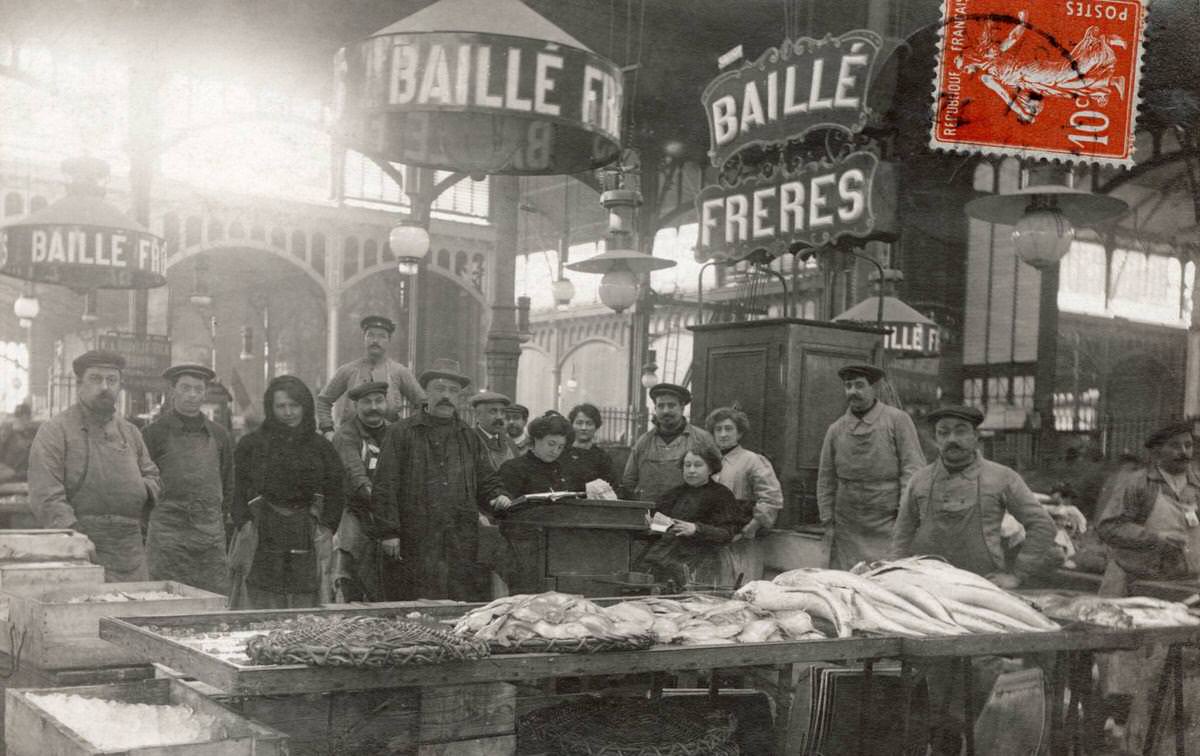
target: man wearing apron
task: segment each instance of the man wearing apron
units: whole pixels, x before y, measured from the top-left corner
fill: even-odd
[[[225,541],[225,524],[233,492],[233,445],[227,430],[212,422],[201,411],[209,383],[216,375],[207,365],[181,364],[166,369],[162,376],[170,382],[169,408],[145,429],[144,438],[151,457],[160,469],[163,491],[150,514],[147,541],[149,572],[152,580],[171,580],[224,595],[228,589]]]
[[[622,477],[620,489],[622,498],[631,500],[656,501],[662,494],[684,483],[681,462],[689,448],[692,436],[701,437],[701,443],[716,445],[710,433],[698,426],[690,424],[682,412],[691,401],[691,394],[686,388],[674,384],[660,383],[649,389],[649,395],[654,404],[654,427],[638,438],[631,449]]]
[[[1107,495],[1098,505],[1097,533],[1108,548],[1107,568],[1098,593],[1108,597],[1128,597],[1131,581],[1195,579],[1200,572],[1200,517],[1196,511],[1200,500],[1200,478],[1191,465],[1194,441],[1191,422],[1181,421],[1156,429],[1145,442],[1152,462],[1141,469],[1125,473],[1105,487]],[[1101,655],[1101,681],[1109,714],[1119,730],[1127,723],[1135,699],[1149,697],[1147,671],[1160,671],[1166,658],[1163,647],[1149,647],[1139,651]]]
[[[31,507],[42,528],[72,528],[87,535],[96,546],[96,561],[105,568],[106,582],[143,581],[149,579],[141,524],[147,506],[153,504],[160,491],[159,473],[136,426],[115,414],[125,360],[120,354],[93,349],[77,358],[72,365],[77,379],[77,402],[42,426],[34,440],[30,455],[29,490]]]
[[[821,451],[817,487],[819,513],[830,547],[830,568],[849,570],[861,561],[880,560],[887,554],[901,494],[909,479],[925,462],[916,430],[908,413],[877,400],[877,384],[886,374],[874,365],[846,365],[838,371],[848,402],[847,412],[828,427]]]
[[[940,458],[914,473],[902,496],[891,547],[891,559],[923,555],[937,555],[956,567],[981,575],[1000,587],[1009,590],[1019,587],[1026,579],[1057,565],[1058,555],[1054,543],[1056,529],[1052,519],[1016,471],[982,458],[978,451],[979,430],[984,415],[975,407],[942,407],[928,414]],[[934,753],[958,753],[962,729],[962,681],[953,664],[930,664],[926,669],[931,711],[935,719]],[[1003,683],[1010,686],[1032,676],[1034,697],[1041,702],[1037,689],[1042,678],[1035,668],[1022,671],[1022,661],[982,656],[973,660],[973,694],[979,699],[987,697],[1003,673],[1013,673]],[[1025,527],[1026,537],[1011,567],[1007,564],[1001,536],[1001,522],[1007,512]],[[1031,753],[1028,743],[1007,742],[1006,747],[989,752]],[[1040,709],[1031,713],[1027,732],[1036,734],[1042,721]],[[996,737],[1017,737],[1023,728],[1014,727]]]

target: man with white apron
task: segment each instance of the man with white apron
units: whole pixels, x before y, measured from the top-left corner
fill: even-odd
[[[171,580],[223,595],[228,591],[225,540],[225,524],[233,490],[233,445],[227,430],[210,421],[201,411],[214,372],[206,366],[195,364],[180,364],[167,369],[162,376],[171,383],[168,409],[146,428],[144,436],[151,457],[160,469],[163,491],[150,514],[147,544],[150,577],[154,580]]]
[[[136,426],[115,414],[125,360],[120,354],[95,349],[82,355],[72,363],[77,379],[77,402],[42,426],[35,437],[30,455],[29,478],[30,505],[42,528],[72,528],[87,535],[96,546],[96,561],[105,568],[106,582],[143,581],[149,579],[141,524],[147,507],[155,502],[160,490],[159,473]]]
[[[940,458],[914,473],[901,498],[890,555],[892,559],[926,554],[940,557],[956,567],[983,576],[1001,588],[1013,590],[1029,578],[1054,567],[1058,561],[1053,520],[1015,470],[982,458],[977,449],[983,414],[974,407],[951,406],[937,409],[929,414]],[[979,753],[1035,753],[1044,731],[1042,677],[1036,667],[1015,659],[980,657],[973,659],[973,696],[992,699],[974,724]],[[925,667],[935,732],[934,753],[958,753],[963,728],[961,676],[953,663],[931,663]],[[1000,525],[1007,512],[1025,528],[1026,537],[1012,565],[1007,563]]]
[[[1108,550],[1107,568],[1099,592],[1101,596],[1122,597],[1130,595],[1130,584],[1136,580],[1195,580],[1200,571],[1200,477],[1192,467],[1193,447],[1192,422],[1178,421],[1156,429],[1145,442],[1152,462],[1142,469],[1125,473],[1106,487],[1107,497],[1099,502],[1097,531]],[[1160,646],[1101,656],[1101,688],[1106,697],[1106,707],[1118,730],[1124,729],[1136,699],[1146,699],[1165,661],[1165,648]]]
[[[830,548],[830,568],[849,570],[861,561],[872,561],[884,558],[888,550],[902,490],[915,471],[926,464],[914,424],[908,414],[877,399],[877,384],[886,374],[874,365],[847,365],[838,370],[847,398],[848,410],[827,429],[820,457],[817,487],[819,513]]]
[[[689,390],[676,384],[660,383],[649,389],[649,395],[654,404],[653,427],[641,435],[632,445],[621,480],[620,495],[624,500],[656,501],[662,494],[684,483],[681,460],[694,444],[716,445],[711,435],[701,427],[691,424],[683,413],[692,398]]]

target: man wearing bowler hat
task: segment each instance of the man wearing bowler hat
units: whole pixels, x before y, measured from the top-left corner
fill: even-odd
[[[838,370],[849,408],[827,430],[821,450],[817,486],[819,514],[830,546],[830,568],[849,570],[861,561],[872,561],[884,558],[888,550],[901,493],[913,473],[926,464],[917,432],[909,414],[877,400],[878,383],[886,374],[875,365],[851,364]]]
[[[420,383],[428,398],[421,411],[392,425],[387,432],[374,485],[371,507],[371,529],[385,557],[400,561],[399,577],[384,588],[389,600],[422,598],[473,601],[488,599],[490,570],[478,563],[480,515],[493,514],[512,506],[478,433],[459,419],[456,408],[470,381],[454,360],[438,359],[420,377]]]
[[[682,386],[669,383],[659,383],[648,390],[654,405],[653,428],[638,438],[631,449],[623,474],[620,487],[622,498],[655,502],[662,494],[683,483],[681,460],[687,452],[692,438],[697,437],[715,445],[715,441],[707,431],[689,423],[683,410],[691,401],[690,391]]]
[[[149,579],[141,526],[146,507],[157,499],[160,489],[159,473],[136,426],[115,413],[126,359],[116,353],[93,349],[74,360],[73,367],[77,382],[77,402],[41,426],[32,445],[29,472],[30,505],[42,528],[71,528],[86,534],[96,546],[96,562],[104,567],[107,582],[143,581]]]
[[[486,449],[495,469],[499,470],[501,464],[520,455],[515,443],[511,440],[507,432],[507,409],[512,406],[511,400],[505,395],[488,390],[484,390],[470,397],[468,401],[474,411],[475,429]]]
[[[331,441],[335,425],[334,404],[351,388],[365,383],[382,382],[388,385],[388,420],[396,420],[404,399],[414,408],[421,406],[425,399],[424,392],[409,367],[387,357],[387,348],[397,326],[389,319],[375,314],[362,319],[360,325],[363,332],[366,351],[365,356],[340,366],[316,398],[315,407],[318,429]],[[343,402],[337,415],[337,424],[349,421],[355,416],[354,402]]]
[[[209,420],[201,411],[214,372],[205,365],[184,363],[172,366],[162,373],[170,385],[166,410],[143,431],[146,445],[161,474],[162,492],[150,514],[147,541],[149,572],[151,580],[172,580],[216,593],[226,593],[228,588],[225,542],[225,526],[233,491],[233,443],[226,429]]]

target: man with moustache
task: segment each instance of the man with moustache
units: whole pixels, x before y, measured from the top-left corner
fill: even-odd
[[[411,407],[418,407],[424,402],[424,393],[409,367],[387,357],[387,347],[397,327],[391,320],[381,316],[373,315],[363,318],[360,324],[364,337],[366,356],[340,366],[316,398],[316,413],[318,428],[327,439],[332,441],[335,424],[333,406],[349,389],[365,383],[382,382],[388,384],[388,420],[395,421],[405,398]],[[356,414],[353,401],[343,403],[338,416],[338,424],[352,420]]]
[[[508,434],[506,410],[513,402],[505,395],[485,390],[473,395],[468,401],[474,411],[475,429],[487,451],[494,468],[498,470],[503,463],[517,457],[520,453]]]
[[[685,388],[671,383],[660,383],[649,389],[649,396],[654,403],[653,428],[642,435],[633,445],[622,476],[620,489],[622,498],[643,501],[657,501],[659,496],[684,483],[681,462],[693,442],[715,445],[712,436],[704,429],[689,423],[682,411],[691,401],[691,393]]]
[[[335,434],[333,444],[346,471],[348,498],[335,539],[333,581],[345,601],[382,601],[378,543],[367,535],[373,484],[388,426],[388,383],[380,381],[353,386],[347,393],[355,408],[355,416],[351,421],[342,423]]]
[[[848,403],[847,412],[828,427],[821,450],[817,486],[819,514],[830,546],[830,568],[848,570],[860,562],[882,559],[887,554],[901,494],[909,479],[925,462],[915,426],[907,413],[877,400],[878,383],[886,374],[874,365],[852,364],[838,370]]]
[[[208,387],[215,374],[209,367],[197,364],[180,364],[168,368],[162,375],[170,383],[169,408],[144,430],[144,438],[151,457],[161,472],[162,492],[150,515],[146,546],[150,578],[154,580],[172,580],[216,593],[225,593],[228,587],[224,528],[233,494],[233,443],[226,429],[210,421],[201,411]]]
[[[530,413],[529,409],[521,404],[514,403],[505,409],[506,431],[511,442],[516,448],[518,455],[525,453],[531,445],[531,441],[526,431],[526,425],[529,419]]]
[[[77,379],[77,402],[41,426],[31,448],[29,471],[30,505],[41,528],[71,528],[86,534],[96,546],[96,562],[104,567],[106,582],[146,581],[149,577],[141,524],[147,507],[155,502],[160,492],[159,473],[136,426],[115,414],[125,360],[120,354],[94,349],[73,360],[73,369]]]
[[[384,588],[388,600],[410,600],[419,598],[479,601],[488,598],[489,570],[478,564],[480,515],[507,509],[511,504],[478,433],[457,417],[457,405],[471,378],[461,373],[457,361],[439,358],[418,379],[428,398],[422,411],[391,426],[386,435],[372,497],[370,528],[385,556],[401,560],[398,578]]]

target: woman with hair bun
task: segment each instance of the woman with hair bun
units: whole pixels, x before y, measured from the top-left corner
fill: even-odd
[[[589,403],[582,403],[571,409],[568,418],[574,432],[574,442],[565,452],[562,458],[564,472],[573,490],[585,490],[587,484],[598,479],[615,486],[615,478],[612,471],[612,461],[608,454],[595,443],[595,435],[603,423],[598,407]]]

